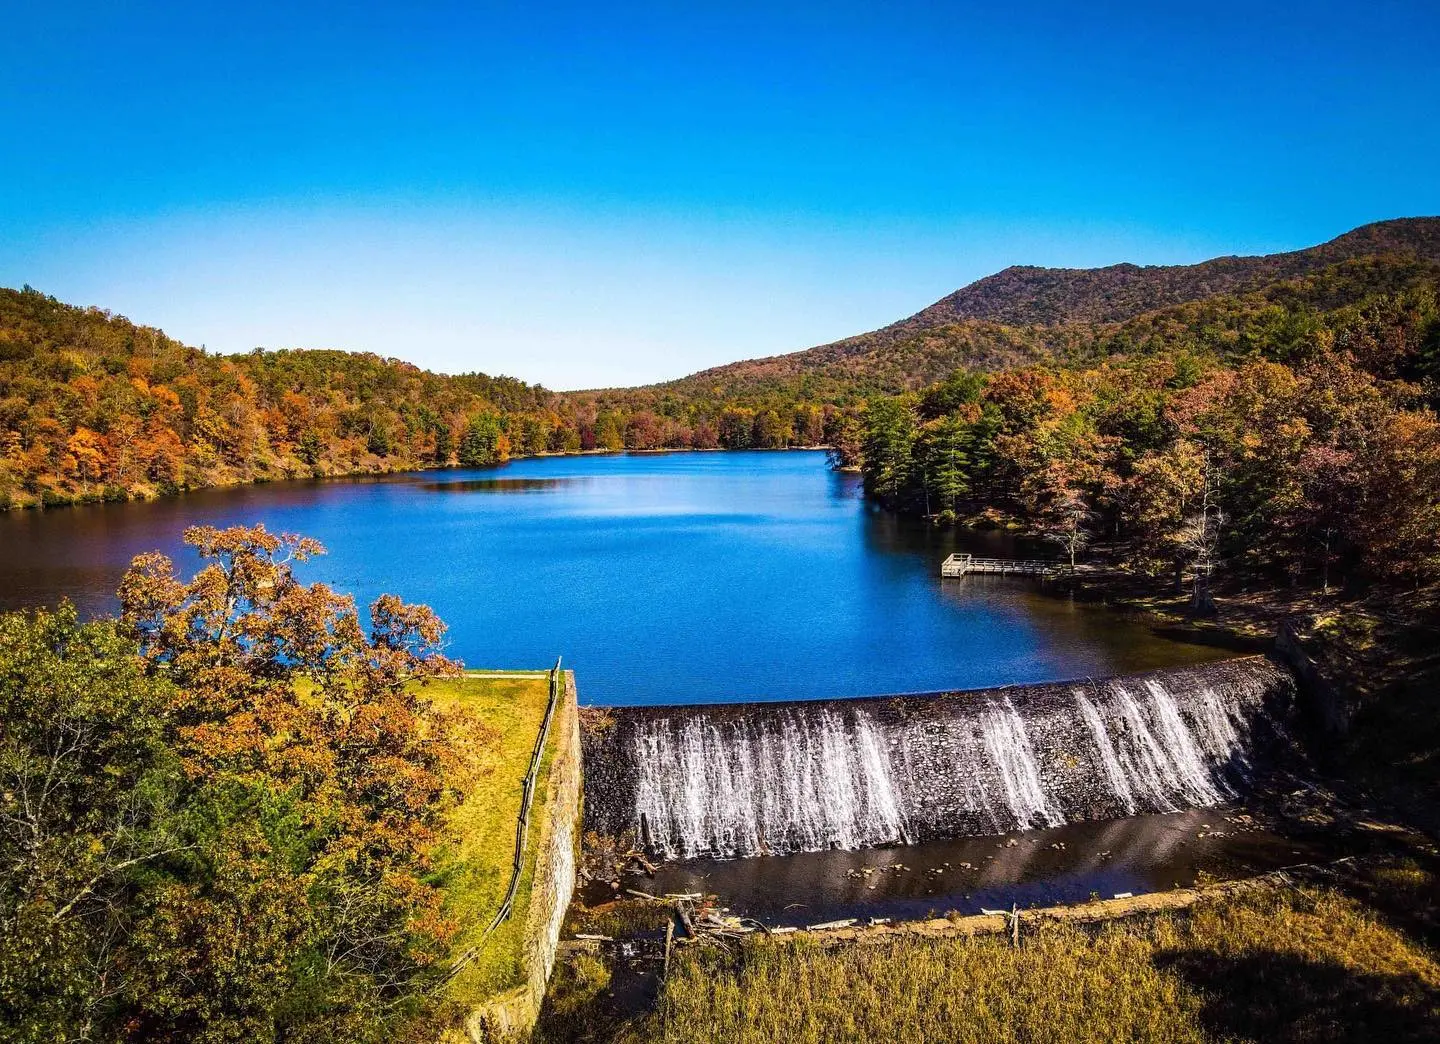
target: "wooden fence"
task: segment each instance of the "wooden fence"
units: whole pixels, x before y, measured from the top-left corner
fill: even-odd
[[[550,690],[546,707],[527,772],[523,780],[522,803],[517,823],[512,873],[504,900],[485,934],[492,932],[509,917],[516,897],[523,869],[530,814],[540,767],[552,720],[562,687],[560,667],[561,661],[558,657],[556,664],[550,673]]]

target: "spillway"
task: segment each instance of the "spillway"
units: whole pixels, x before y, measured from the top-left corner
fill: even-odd
[[[1060,825],[1068,822],[1204,807],[1238,798],[1251,786],[1257,767],[1285,742],[1295,703],[1294,676],[1266,657],[1245,658],[1108,679],[936,694],[802,702],[587,709],[584,730],[587,829],[610,835],[631,834],[649,853],[666,859],[848,849]]]

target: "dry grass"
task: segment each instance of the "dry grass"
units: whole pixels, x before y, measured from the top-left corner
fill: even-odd
[[[445,888],[447,910],[462,926],[455,945],[457,954],[479,944],[479,954],[447,985],[444,1000],[464,1009],[521,980],[521,938],[528,910],[530,878],[533,874],[534,852],[529,853],[512,915],[491,936],[481,938],[504,897],[512,867],[515,828],[520,808],[521,787],[550,692],[546,676],[471,672],[460,678],[431,683],[425,691],[439,708],[464,710],[485,728],[484,741],[473,747],[475,780],[467,800],[450,814],[449,840],[437,856],[437,881]],[[550,755],[547,751],[537,788],[532,824],[542,819]],[[538,831],[531,829],[532,846]]]
[[[735,954],[692,948],[679,957],[652,1013],[602,1027],[590,1013],[609,985],[607,971],[592,957],[566,970],[546,1024],[548,1039],[745,1044],[814,1044],[849,1041],[963,1044],[967,1042],[1212,1041],[1420,1041],[1440,1038],[1440,962],[1355,901],[1329,889],[1276,889],[1200,904],[1185,913],[1115,921],[1091,929],[1056,923],[1033,929],[1017,951],[1002,937],[894,942],[883,946],[823,948],[812,940],[751,942]]]
[[[572,903],[567,915],[564,931],[569,934],[590,933],[619,938],[628,938],[647,935],[662,935],[672,918],[671,907],[651,901],[636,899],[622,899],[596,906],[588,906],[580,902]]]

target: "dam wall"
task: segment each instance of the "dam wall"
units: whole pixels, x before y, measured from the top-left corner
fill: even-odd
[[[586,784],[586,828],[602,834],[631,834],[649,854],[668,859],[858,848],[1059,825],[1063,823],[1210,806],[1237,798],[1248,789],[1258,766],[1287,738],[1297,693],[1293,674],[1267,657],[1256,656],[1116,678],[932,694],[838,700],[673,707],[586,708],[582,739]]]
[[[575,672],[563,671],[560,680],[562,687],[547,745],[548,771],[535,840],[529,847],[528,900],[517,963],[520,984],[487,1000],[465,1016],[466,1039],[476,1043],[527,1039],[537,1021],[558,948],[563,921],[575,888],[581,825],[582,783],[582,756]]]

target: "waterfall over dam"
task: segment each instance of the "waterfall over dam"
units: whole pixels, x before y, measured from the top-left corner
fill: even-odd
[[[922,695],[797,702],[654,707],[587,708],[583,713],[587,828],[603,834],[631,833],[647,851],[662,858],[723,857],[886,845],[1215,805],[1244,794],[1258,765],[1285,739],[1295,703],[1295,678],[1269,658],[1258,656],[1108,679]]]

